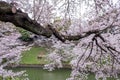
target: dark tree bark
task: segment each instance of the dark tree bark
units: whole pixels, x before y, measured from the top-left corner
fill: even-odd
[[[49,37],[53,34],[52,33],[49,29],[45,28],[39,24],[35,21],[29,18],[27,14],[28,13],[25,13],[19,10],[16,10],[16,13],[15,10],[14,6],[12,6],[9,4],[5,2],[1,1],[0,2],[0,20],[4,22],[10,22],[14,24],[15,26],[23,28],[36,34],[41,35],[48,37]],[[14,7],[14,11],[13,9]]]
[[[60,34],[56,29],[55,30],[51,24],[49,24],[45,27],[41,26],[38,22],[37,24],[37,21],[35,21],[29,18],[28,14],[16,9],[15,7],[10,4],[3,1],[0,1],[0,21],[6,22],[10,22],[14,24],[15,26],[23,28],[38,35],[46,36],[48,38],[53,35],[57,38],[63,42],[65,42],[67,40],[78,40],[82,38],[86,37],[92,34],[99,34],[107,29],[103,29],[102,31],[98,30],[94,30],[86,32],[82,34],[72,36],[70,35],[64,35]],[[109,26],[108,27],[109,29]]]
[[[12,11],[13,6],[12,6],[7,3],[3,1],[0,1],[0,14],[4,14],[15,13],[13,12]]]

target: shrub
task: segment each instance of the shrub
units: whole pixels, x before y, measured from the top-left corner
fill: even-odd
[[[21,33],[21,37],[19,37],[19,39],[26,42],[32,41],[34,40],[30,37],[31,33],[30,32],[25,30],[21,28],[18,28],[19,32]]]

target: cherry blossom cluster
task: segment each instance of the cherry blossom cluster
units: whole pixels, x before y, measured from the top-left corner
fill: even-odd
[[[18,72],[14,73],[12,70],[4,69],[8,66],[13,66],[13,67],[19,64],[19,62],[21,58],[21,52],[25,50],[30,49],[23,44],[25,43],[23,43],[19,40],[18,39],[21,35],[16,29],[14,25],[10,23],[8,23],[0,22],[0,35],[1,33],[0,38],[0,47],[1,45],[0,50],[0,75],[1,77],[2,75],[3,79],[10,77],[13,79],[14,79],[14,77],[22,75],[25,71]]]

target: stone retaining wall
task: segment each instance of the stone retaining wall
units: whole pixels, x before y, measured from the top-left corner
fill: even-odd
[[[43,68],[44,66],[44,64],[21,64],[14,67],[24,68]],[[67,64],[63,64],[63,68],[66,68],[71,69],[71,66]],[[6,67],[13,67],[15,66],[13,65],[9,65]]]

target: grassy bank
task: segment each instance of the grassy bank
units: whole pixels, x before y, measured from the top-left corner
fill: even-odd
[[[44,57],[40,59],[37,57],[40,55],[46,55],[47,53],[46,49],[41,47],[32,47],[30,50],[26,51],[25,50],[22,54],[22,58],[20,64],[43,64],[48,62],[44,60],[46,59]]]

